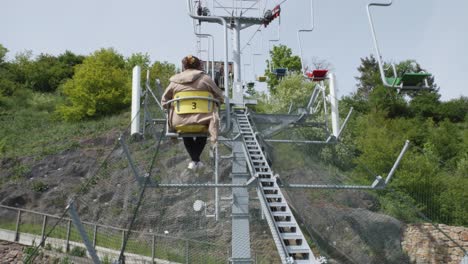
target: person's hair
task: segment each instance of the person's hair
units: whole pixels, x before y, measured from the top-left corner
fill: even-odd
[[[189,56],[184,57],[182,61],[182,63],[184,70],[189,69],[200,69],[201,67],[201,63],[200,59],[192,55],[187,55]]]

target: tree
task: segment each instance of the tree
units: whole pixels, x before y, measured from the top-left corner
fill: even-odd
[[[158,61],[154,62],[150,69],[150,75],[152,79],[153,80],[158,79],[160,80],[162,89],[165,90],[167,86],[168,86],[170,81],[169,82],[170,77],[176,73],[176,68],[174,64],[167,62],[161,62]]]
[[[97,117],[115,113],[125,108],[129,105],[131,98],[130,78],[128,72],[125,68],[125,61],[122,55],[118,54],[113,48],[98,50],[84,60],[81,65],[76,66],[76,72],[72,80],[71,78],[63,85],[62,92],[67,98],[67,103],[58,107],[57,111],[62,118],[66,120],[80,120],[86,118]]]
[[[361,58],[361,64],[358,68],[358,72],[360,73],[360,76],[354,78],[358,81],[357,86],[357,95],[366,99],[368,99],[370,93],[374,87],[381,83],[379,70],[377,61],[372,55],[369,57]]]
[[[26,81],[31,89],[35,91],[44,92],[51,92],[55,91],[62,82],[62,81],[68,77],[67,71],[65,69],[64,65],[54,56],[46,54],[40,54],[37,59],[30,64],[26,69]]]
[[[272,96],[273,101],[275,102],[273,106],[273,111],[278,112],[283,112],[287,111],[292,102],[296,107],[301,107],[305,108],[312,93],[314,87],[313,83],[305,80],[301,74],[296,73],[286,76],[276,87],[276,91]]]
[[[59,62],[63,64],[63,66],[65,69],[65,77],[68,78],[72,78],[74,73],[74,67],[77,65],[82,64],[82,63],[85,58],[85,56],[81,55],[77,55],[72,52],[67,50],[62,54],[60,54],[57,58]]]
[[[419,93],[413,97],[409,104],[410,108],[414,115],[423,118],[433,118],[436,120],[440,120],[439,114],[440,100],[440,95],[435,91],[419,91]]]
[[[126,59],[126,67],[131,71],[135,66],[139,65],[144,70],[148,69],[150,64],[150,57],[146,52],[145,54],[139,53],[133,53],[131,56]]]
[[[8,62],[5,61],[5,58],[8,51],[4,46],[0,44],[0,100],[2,100],[4,96],[9,96],[13,95],[14,91],[18,89],[18,85],[15,81],[14,75],[11,72],[12,64]],[[0,101],[0,105],[3,104]]]
[[[274,46],[270,52],[270,56],[271,60],[266,61],[267,65],[267,69],[265,70],[265,74],[268,78],[267,82],[270,93],[274,94],[276,91],[276,86],[278,85],[279,81],[278,77],[273,73],[272,74],[271,69],[282,68],[286,68],[290,72],[301,72],[301,61],[299,56],[292,56],[292,50],[288,47],[284,45],[280,45],[278,46]]]
[[[0,64],[1,64],[5,61],[5,57],[8,52],[8,49],[6,48],[1,44],[0,45]]]
[[[441,102],[439,106],[438,113],[441,119],[448,119],[452,122],[463,122],[467,120],[468,110],[468,97],[463,96],[457,99],[453,99],[446,102]]]

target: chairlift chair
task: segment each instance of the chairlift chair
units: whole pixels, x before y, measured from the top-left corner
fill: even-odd
[[[393,77],[386,77],[385,71],[383,66],[382,57],[378,46],[377,39],[375,32],[374,25],[370,9],[371,6],[382,6],[386,7],[392,5],[392,0],[388,1],[390,2],[384,3],[376,3],[372,2],[367,5],[367,13],[371,31],[372,36],[380,73],[382,81],[385,87],[393,88],[397,89],[401,91],[408,90],[413,90],[432,89],[429,85],[427,80],[432,74],[425,72],[413,73],[415,72],[405,72],[399,76],[398,75],[394,63],[391,64],[393,71]]]
[[[328,70],[324,69],[315,69],[317,70],[307,71],[306,69],[305,73],[306,77],[312,80],[313,81],[322,81],[326,79],[327,77]]]
[[[220,102],[214,98],[210,91],[184,91],[183,92],[179,92],[174,95],[174,99],[168,101],[169,107],[169,111],[173,111],[177,114],[182,115],[186,114],[209,113],[213,112],[215,103],[219,107]],[[171,137],[203,137],[208,135],[208,125],[198,124],[189,124],[179,125],[175,127],[175,131],[169,131],[169,124],[170,112],[169,113],[167,119],[166,132],[166,136]]]
[[[277,76],[275,77],[281,78],[285,76],[286,76],[288,69],[286,68],[277,68],[275,69],[274,69],[273,73]]]
[[[320,69],[308,70],[308,67],[305,66],[304,63],[302,48],[302,44],[300,36],[301,31],[302,32],[312,32],[314,29],[313,0],[311,0],[310,3],[310,18],[311,23],[310,28],[306,29],[299,29],[297,33],[299,46],[300,50],[301,68],[304,76],[313,81],[322,81],[326,79],[327,79],[327,75],[328,71],[327,69]]]

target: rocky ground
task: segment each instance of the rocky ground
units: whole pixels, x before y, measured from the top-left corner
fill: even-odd
[[[23,262],[23,252],[24,246],[19,244],[3,241],[0,240],[0,263],[3,264],[8,264],[13,263],[22,264]]]

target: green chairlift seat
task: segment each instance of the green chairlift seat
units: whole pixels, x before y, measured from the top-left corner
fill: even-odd
[[[423,88],[425,79],[431,76],[431,75],[432,74],[423,72],[424,73],[405,73],[400,77],[387,77],[386,80],[388,84],[394,87],[399,87],[403,89],[405,89],[405,87],[411,87],[411,89],[415,89],[418,87]]]

